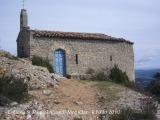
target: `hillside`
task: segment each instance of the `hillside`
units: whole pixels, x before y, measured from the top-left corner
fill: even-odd
[[[150,82],[150,81],[154,79],[153,76],[155,73],[160,72],[160,69],[149,69],[147,70],[135,70],[135,78],[138,83],[143,87],[146,87]]]
[[[118,85],[110,83],[104,84],[104,82],[93,82],[89,81],[71,80],[63,78],[57,78],[59,86],[58,87],[39,90],[35,90],[29,91],[30,95],[34,96],[34,100],[31,101],[22,105],[17,105],[16,107],[16,111],[24,111],[29,110],[29,111],[34,113],[34,112],[38,113],[39,112],[47,112],[45,111],[51,112],[53,113],[45,114],[34,114],[30,116],[29,114],[25,116],[27,117],[25,118],[31,118],[35,120],[39,120],[40,118],[43,120],[50,120],[54,119],[63,120],[72,120],[76,119],[89,120],[89,119],[98,120],[100,115],[100,114],[104,114],[108,115],[115,111],[117,111],[121,108],[125,107],[129,107],[137,109],[139,109],[139,98],[145,97],[139,93],[133,91]],[[25,117],[24,115],[14,115],[12,116],[8,116],[11,117],[20,119]],[[11,106],[11,108],[7,108],[10,112],[14,110]],[[103,88],[103,85],[107,87],[108,88]],[[0,108],[5,111],[5,108]],[[111,113],[106,113],[107,112],[105,111],[109,112]]]
[[[33,66],[30,61],[18,58],[15,59],[12,55],[3,51],[0,51],[0,75],[4,74],[9,75],[13,75],[17,77],[21,76],[28,81],[29,89],[29,93],[32,98],[27,102],[22,104],[18,104],[13,101],[11,105],[4,107],[0,107],[0,119],[4,120],[8,119],[23,120],[25,119],[30,120],[73,120],[103,120],[107,120],[108,116],[114,113],[118,113],[120,109],[125,107],[129,107],[136,110],[140,110],[140,98],[145,98],[146,96],[132,90],[121,85],[109,82],[103,81],[98,81],[78,80],[62,78],[54,74],[49,73],[47,69],[42,67]]]

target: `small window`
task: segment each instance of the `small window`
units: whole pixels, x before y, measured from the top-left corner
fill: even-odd
[[[78,54],[76,54],[76,64],[78,64]]]
[[[112,55],[110,55],[110,61],[112,61]]]
[[[22,45],[22,51],[21,52],[23,58],[24,56],[24,47]]]

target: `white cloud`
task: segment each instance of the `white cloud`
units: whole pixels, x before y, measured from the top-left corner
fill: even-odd
[[[143,68],[141,69],[148,68],[156,68],[160,67],[159,58],[160,60],[160,53],[159,52],[160,50],[154,49],[151,49],[147,50],[140,50],[144,52],[143,53],[139,53],[137,57],[136,55],[135,65],[136,69],[139,68],[137,69]]]

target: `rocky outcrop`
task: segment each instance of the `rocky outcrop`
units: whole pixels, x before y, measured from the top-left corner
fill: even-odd
[[[8,53],[4,51],[0,51],[0,75],[13,76],[17,78],[22,78],[28,83],[29,87],[30,90],[35,89],[40,89],[44,88],[57,86],[57,82],[55,78],[55,75],[50,73],[49,72],[46,68],[38,66],[35,66],[31,64],[31,61],[23,59],[17,58]]]

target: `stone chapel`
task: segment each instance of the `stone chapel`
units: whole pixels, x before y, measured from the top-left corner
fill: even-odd
[[[30,59],[35,55],[43,58],[44,59],[48,60],[53,67],[54,71],[61,76],[67,76],[65,75],[76,76],[82,76],[86,74],[87,69],[92,68],[90,69],[99,70],[103,68],[108,68],[110,69],[116,65],[129,76],[130,80],[135,80],[134,69],[134,61],[133,42],[131,42],[122,38],[118,38],[99,33],[91,33],[69,32],[58,31],[36,30],[32,30],[28,25],[28,17],[26,9],[22,9],[20,16],[20,30],[19,34],[17,38],[17,53],[19,57],[26,57]]]

